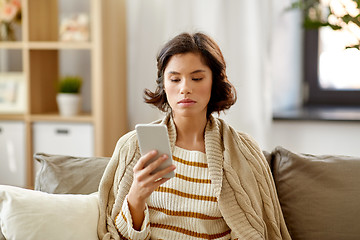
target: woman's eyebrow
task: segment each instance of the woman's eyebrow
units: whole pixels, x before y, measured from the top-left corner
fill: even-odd
[[[180,75],[180,73],[175,71],[170,71],[168,72],[167,73],[167,74],[172,75]],[[190,73],[191,74],[199,73],[204,72],[205,72],[205,70],[199,69],[200,70],[196,70]]]
[[[205,72],[205,70],[199,69],[200,70],[196,70],[190,73],[193,74],[203,72]]]
[[[181,73],[174,71],[170,71],[166,73],[169,74],[174,75],[178,75]]]

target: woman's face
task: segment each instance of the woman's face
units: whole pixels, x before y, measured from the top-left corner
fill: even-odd
[[[193,117],[201,116],[206,116],[208,104],[211,96],[212,82],[212,71],[204,62],[200,54],[190,53],[186,53],[182,54],[178,54],[171,57],[164,71],[164,86],[168,102],[173,111],[174,116]]]

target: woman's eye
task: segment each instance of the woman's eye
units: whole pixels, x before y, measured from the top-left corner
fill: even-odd
[[[179,82],[181,80],[179,79],[170,79],[171,82]]]
[[[203,79],[204,78],[193,78],[194,81],[199,81]]]

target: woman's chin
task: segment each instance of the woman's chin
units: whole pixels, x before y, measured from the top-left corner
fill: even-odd
[[[206,111],[199,111],[195,109],[187,108],[181,108],[183,109],[178,109],[174,110],[174,109],[172,110],[174,118],[175,117],[180,117],[193,118],[197,118],[206,117]]]

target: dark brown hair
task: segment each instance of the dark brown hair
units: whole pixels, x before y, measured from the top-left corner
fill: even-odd
[[[191,34],[187,33],[183,33],[178,35],[165,44],[157,56],[157,69],[158,67],[157,77],[158,77],[156,81],[157,85],[155,92],[153,92],[148,89],[144,90],[145,97],[144,95],[145,102],[153,105],[162,111],[167,112],[170,107],[164,89],[164,71],[171,57],[177,54],[192,52],[193,53],[199,53],[208,67],[212,70],[212,88],[211,97],[207,109],[207,116],[214,112],[219,112],[230,108],[236,102],[236,91],[233,85],[228,81],[226,73],[226,64],[224,58],[220,49],[216,42],[208,36],[202,33],[197,33]]]

